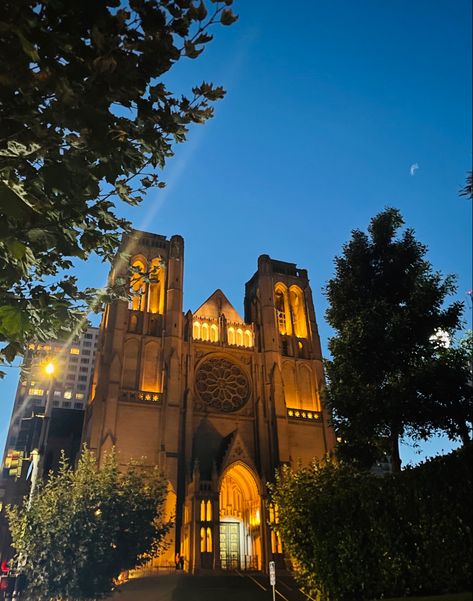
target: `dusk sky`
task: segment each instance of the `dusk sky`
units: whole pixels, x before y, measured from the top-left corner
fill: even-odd
[[[324,319],[326,304],[322,289],[335,270],[333,260],[355,227],[365,229],[372,217],[389,205],[400,209],[406,222],[429,249],[428,257],[436,271],[458,274],[458,298],[465,302],[465,326],[471,327],[472,234],[471,201],[458,196],[472,163],[471,66],[471,0],[312,0],[293,2],[236,0],[234,8],[240,20],[231,27],[214,27],[215,39],[197,60],[182,59],[165,78],[170,89],[179,95],[204,80],[223,85],[228,95],[215,106],[215,119],[191,130],[188,141],[176,148],[176,155],[162,174],[168,189],[150,192],[141,207],[119,209],[137,228],[166,235],[181,234],[185,241],[184,310],[194,310],[217,288],[221,288],[242,315],[244,285],[254,272],[259,254],[295,263],[309,272],[324,353],[331,333]],[[1,383],[0,447],[2,451],[19,374],[18,368],[7,368],[8,375]],[[103,286],[109,267],[93,259],[76,267],[82,286]],[[411,447],[402,447],[405,463],[451,447],[448,442],[439,438],[419,455]]]

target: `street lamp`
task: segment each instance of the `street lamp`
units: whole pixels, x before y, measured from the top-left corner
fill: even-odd
[[[38,448],[33,449],[31,456],[32,467],[31,478],[31,484],[28,505],[29,508],[31,505],[37,481],[38,473],[42,475],[45,454],[49,431],[49,427],[52,410],[52,399],[53,393],[54,373],[57,366],[50,360],[44,367],[44,371],[49,377],[49,381],[47,393],[46,402],[41,424]]]
[[[32,450],[31,455],[31,464],[32,468],[31,475],[31,485],[28,500],[27,508],[31,509],[38,477],[38,473],[42,474],[44,458],[49,430],[49,425],[52,408],[52,402],[55,365],[51,360],[44,367],[44,372],[48,375],[49,379],[45,408],[42,418],[40,432],[38,447]],[[20,594],[21,584],[20,578],[24,566],[26,562],[26,554],[20,553],[18,560],[19,571],[17,573],[13,595],[14,599]]]

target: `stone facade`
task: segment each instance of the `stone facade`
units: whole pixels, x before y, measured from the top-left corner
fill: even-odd
[[[195,312],[183,313],[184,242],[180,236],[166,237],[137,231],[124,241],[126,253],[131,256],[133,297],[130,303],[116,302],[106,308],[103,318],[92,392],[86,415],[85,437],[90,447],[100,456],[115,445],[121,461],[145,457],[149,465],[159,465],[169,479],[168,513],[175,516],[173,542],[167,556],[156,561],[169,562],[177,551],[185,556],[185,568],[193,572],[229,568],[264,569],[270,559],[282,562],[283,548],[269,524],[277,522],[277,509],[267,503],[266,482],[272,479],[275,469],[282,464],[305,463],[332,450],[335,440],[319,398],[323,379],[320,344],[307,272],[290,263],[273,260],[265,254],[259,258],[257,271],[246,285],[244,321],[219,289]],[[126,276],[128,267],[123,261],[116,264],[111,277]],[[150,279],[140,276],[150,272]]]

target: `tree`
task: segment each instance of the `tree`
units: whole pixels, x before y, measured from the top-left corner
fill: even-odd
[[[151,186],[164,187],[158,174],[174,151],[174,144],[184,142],[190,125],[203,123],[213,115],[212,102],[224,97],[224,89],[205,82],[192,88],[191,96],[172,96],[162,78],[182,57],[198,58],[212,38],[208,31],[215,22],[230,26],[237,18],[228,7],[234,0],[211,1],[209,12],[203,0],[132,0],[124,4],[116,0],[70,2],[66,0],[6,0],[0,4],[0,120],[2,124],[0,136],[0,342],[4,342],[0,357],[11,361],[31,339],[44,340],[71,332],[74,323],[89,304],[101,304],[96,290],[80,290],[70,270],[74,260],[86,260],[93,251],[105,260],[114,257],[127,222],[116,215],[116,201],[136,205]]]
[[[394,471],[400,471],[399,441],[405,434],[424,439],[440,428],[453,436],[459,435],[460,424],[471,417],[471,401],[465,402],[464,398],[467,375],[464,362],[459,355],[444,353],[438,342],[437,333],[444,332],[451,338],[459,327],[463,305],[459,301],[445,306],[445,298],[456,290],[454,276],[443,277],[434,271],[425,257],[427,248],[416,240],[412,230],[399,231],[404,223],[399,210],[388,208],[372,219],[366,234],[358,230],[353,231],[351,240],[344,246],[342,255],[335,259],[336,270],[334,278],[328,282],[326,290],[329,306],[326,314],[328,322],[337,332],[328,342],[332,358],[326,364],[328,380],[327,401],[333,414],[335,427],[341,440],[338,449],[340,455],[354,458],[367,466],[381,453],[390,453]]]
[[[26,574],[29,595],[39,601],[66,598],[72,600],[90,599],[111,592],[114,580],[120,572],[143,564],[162,549],[164,537],[171,525],[164,521],[163,509],[166,493],[166,480],[156,469],[148,471],[134,463],[129,464],[124,472],[120,474],[114,453],[107,456],[99,471],[95,457],[90,451],[84,450],[75,472],[64,458],[58,474],[51,474],[48,480],[37,485],[31,504],[25,499],[22,506],[8,508],[8,516],[13,543],[17,553],[16,560],[22,559],[25,563],[22,573]]]

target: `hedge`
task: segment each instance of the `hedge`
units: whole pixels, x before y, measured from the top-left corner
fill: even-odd
[[[276,477],[276,483],[270,486],[273,501],[279,508],[279,530],[286,549],[293,558],[299,580],[310,596],[326,601],[357,601],[416,594],[433,594],[471,590],[472,526],[472,482],[471,473],[472,449],[471,445],[449,455],[435,458],[414,468],[409,468],[397,475],[377,477],[371,473],[359,471],[349,464],[336,464],[328,458],[301,469],[283,468]]]

